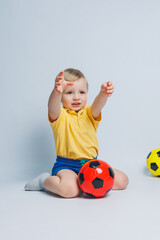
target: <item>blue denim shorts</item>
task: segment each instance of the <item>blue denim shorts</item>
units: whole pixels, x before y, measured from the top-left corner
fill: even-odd
[[[80,170],[80,169],[84,163],[92,159],[72,160],[74,159],[65,158],[58,156],[57,155],[56,161],[53,166],[52,171],[52,176],[55,176],[60,170],[65,169],[71,170],[75,172],[78,176],[78,174]]]

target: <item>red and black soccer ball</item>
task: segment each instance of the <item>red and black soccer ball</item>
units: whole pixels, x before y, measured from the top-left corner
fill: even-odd
[[[101,160],[95,159],[97,160],[91,160],[87,162],[82,166],[78,175],[78,183],[82,191],[87,194],[94,197],[102,197],[109,192],[112,188],[114,181],[114,172],[110,165],[107,163]]]

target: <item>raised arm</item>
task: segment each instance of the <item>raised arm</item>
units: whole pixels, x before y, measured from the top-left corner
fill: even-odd
[[[48,105],[48,114],[51,121],[52,121],[56,120],[59,116],[61,112],[61,100],[63,91],[65,88],[65,87],[69,85],[71,86],[75,83],[65,81],[64,78],[64,71],[62,71],[57,78],[55,84],[55,86],[49,98]]]
[[[111,96],[114,90],[114,87],[112,82],[110,80],[109,82],[103,83],[101,87],[101,89],[99,93],[96,97],[91,107],[91,112],[93,117],[96,119],[99,115],[102,109],[106,103],[108,98],[109,97]]]

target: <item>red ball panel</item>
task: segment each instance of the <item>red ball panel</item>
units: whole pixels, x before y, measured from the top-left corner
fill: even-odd
[[[114,179],[110,177],[109,177],[105,179],[104,182],[104,188],[106,191],[106,192],[112,188],[114,183]]]
[[[103,197],[106,193],[105,189],[103,188],[99,189],[94,189],[94,190],[92,194],[96,197]]]
[[[96,178],[96,174],[95,170],[94,172],[92,168],[88,168],[88,164],[87,166],[82,165],[84,166],[82,167],[80,172],[83,172],[84,176],[84,181],[82,185],[80,186],[82,191],[85,192],[91,193],[94,189],[93,184],[92,186],[92,181]]]

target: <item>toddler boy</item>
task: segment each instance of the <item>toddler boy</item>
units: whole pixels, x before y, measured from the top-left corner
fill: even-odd
[[[69,198],[75,197],[79,195],[80,191],[77,180],[77,176],[82,164],[86,161],[97,158],[98,154],[98,142],[96,133],[99,123],[101,120],[101,111],[108,99],[113,94],[114,88],[113,83],[110,81],[102,84],[100,91],[91,105],[87,105],[88,83],[83,73],[76,69],[70,68],[59,73],[57,77],[56,76],[55,86],[49,98],[48,107],[48,118],[53,131],[56,148],[57,158],[52,170],[52,176],[48,173],[43,173],[34,179],[25,186],[25,190],[43,190],[45,189],[62,197]],[[112,189],[125,189],[128,184],[128,177],[121,171],[113,169],[115,174],[115,181]],[[62,102],[63,107],[60,106]]]

